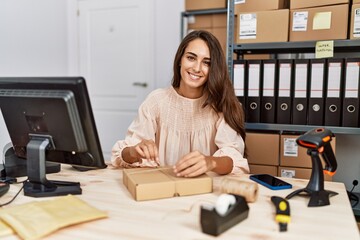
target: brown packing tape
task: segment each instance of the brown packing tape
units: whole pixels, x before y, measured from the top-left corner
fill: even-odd
[[[258,185],[257,183],[249,182],[241,180],[231,177],[226,177],[221,181],[220,186],[220,191],[223,193],[227,193],[234,194],[242,196],[246,199],[247,202],[254,202],[257,200],[258,192]]]

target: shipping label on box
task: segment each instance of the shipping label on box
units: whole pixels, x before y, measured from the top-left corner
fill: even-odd
[[[292,157],[298,157],[298,146],[295,138],[284,138],[283,156]]]
[[[293,14],[293,18],[292,31],[307,31],[308,13],[308,11],[303,11],[299,12],[294,12]]]
[[[212,178],[205,174],[192,178],[176,177],[172,168],[135,168],[131,169],[123,169],[123,182],[135,200],[139,201],[165,198],[169,198],[177,196],[183,196],[207,193],[212,192]]]
[[[355,39],[360,38],[360,4],[355,4],[352,6],[351,23],[351,30],[350,39]]]
[[[239,39],[256,39],[257,20],[257,16],[256,13],[250,13],[246,14],[240,14],[239,23],[240,28],[239,29]]]

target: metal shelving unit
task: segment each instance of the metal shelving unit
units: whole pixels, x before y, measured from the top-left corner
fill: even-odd
[[[306,41],[304,42],[285,42],[263,43],[255,43],[243,44],[233,45],[233,49],[237,54],[258,53],[277,53],[275,54],[282,53],[314,53],[315,51],[316,41]],[[334,40],[334,52],[352,52],[355,50],[360,51],[360,41],[348,40]]]
[[[234,20],[235,16],[234,11],[234,0],[228,0],[228,12],[227,45],[227,59],[230,77],[233,79],[233,53],[235,53],[239,56],[243,54],[247,54],[251,53],[256,54],[276,54],[274,55],[285,53],[291,54],[302,53],[315,53],[316,41],[292,42],[257,43],[239,44],[234,44],[233,39],[234,41]],[[246,129],[253,131],[277,131],[282,132],[286,131],[295,132],[305,132],[319,126],[303,125],[281,124],[253,123],[246,123]],[[356,40],[334,40],[334,53],[349,53],[360,52],[360,41]],[[360,134],[360,128],[325,126],[336,134]]]

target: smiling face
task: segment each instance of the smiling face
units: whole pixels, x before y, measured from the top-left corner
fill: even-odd
[[[204,85],[207,81],[210,68],[210,52],[208,47],[206,43],[201,39],[197,38],[189,43],[184,52],[181,58],[180,69],[181,79],[180,86],[178,90],[179,94],[189,98],[198,98],[202,96],[203,92]]]

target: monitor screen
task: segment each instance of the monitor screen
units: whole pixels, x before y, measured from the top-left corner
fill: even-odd
[[[81,77],[13,77],[9,78],[0,77],[0,108],[12,142],[14,152],[17,157],[26,159],[28,180],[24,186],[25,195],[38,196],[65,195],[71,193],[80,195],[81,191],[79,186],[57,181],[55,182],[46,180],[45,165],[47,161],[71,165],[88,169],[106,168],[103,157],[90,102],[85,80]]]

